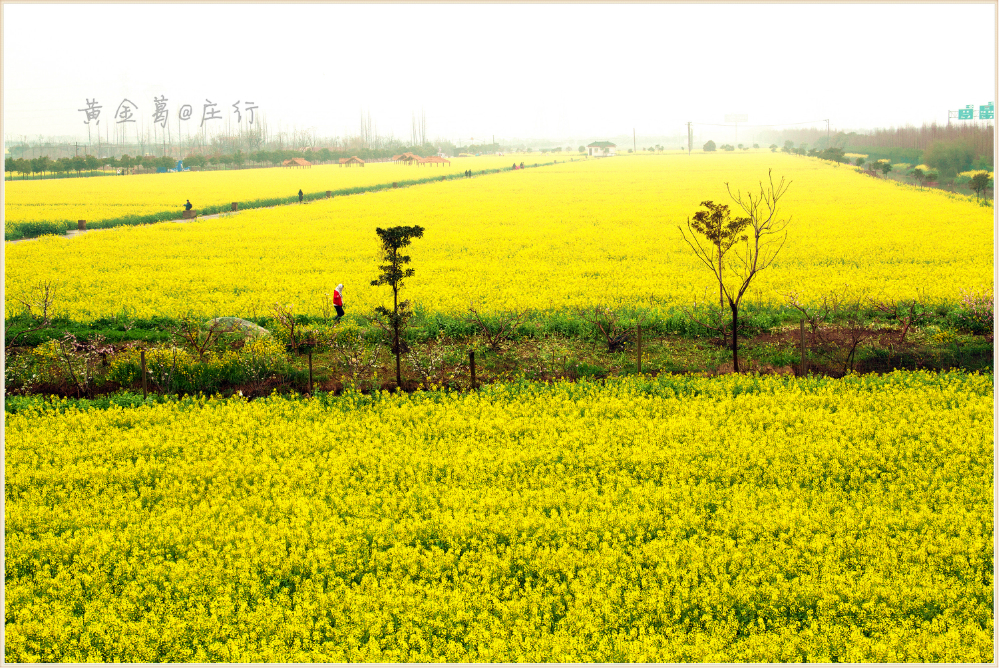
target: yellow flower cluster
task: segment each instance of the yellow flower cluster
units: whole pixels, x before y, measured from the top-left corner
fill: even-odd
[[[132,408],[84,409],[64,401],[6,417],[6,661],[535,661],[585,662],[820,661],[991,661],[993,654],[993,382],[991,376],[897,372],[846,379],[637,377],[598,383],[489,386],[473,394],[356,395],[310,400],[193,399]]]
[[[427,232],[408,249],[417,275],[406,283],[403,295],[434,312],[460,312],[473,300],[484,310],[626,304],[684,304],[716,294],[712,275],[699,263],[676,229],[707,200],[729,203],[725,180],[735,189],[756,188],[769,169],[793,181],[781,208],[791,218],[786,245],[773,266],[756,278],[747,300],[778,303],[792,290],[805,302],[834,291],[898,298],[922,296],[939,301],[956,299],[961,289],[992,286],[992,213],[967,197],[872,179],[832,163],[779,154],[752,153],[630,156],[576,162],[316,202],[306,205],[248,211],[220,219],[95,231],[73,239],[47,238],[6,244],[6,314],[18,309],[12,298],[37,280],[52,279],[62,284],[62,310],[79,321],[112,315],[127,307],[140,317],[194,312],[206,316],[264,314],[273,302],[294,304],[297,313],[320,313],[323,296],[343,282],[347,312],[368,311],[386,300],[386,289],[370,287],[380,261],[375,227],[420,224]]]
[[[995,174],[991,171],[985,170],[971,170],[969,171],[961,172],[958,176],[971,178],[980,173],[987,173],[990,180],[993,180]]]
[[[179,218],[186,199],[190,199],[195,208],[271,198],[295,196],[299,189],[311,193],[382,184],[474,170],[493,169],[512,166],[514,160],[505,156],[482,156],[450,160],[451,164],[406,165],[388,162],[366,164],[363,168],[334,165],[318,165],[307,168],[290,167],[135,175],[124,177],[102,177],[23,181],[14,180],[5,183],[5,223],[28,221],[68,221],[75,224],[78,219],[93,221],[176,210]]]

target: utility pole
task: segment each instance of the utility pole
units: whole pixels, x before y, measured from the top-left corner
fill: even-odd
[[[688,157],[691,153],[692,149],[692,122],[687,122],[688,136]]]
[[[827,124],[827,147],[828,145],[828,141],[830,134],[830,119],[825,119],[825,120]]]
[[[637,143],[636,139],[635,128],[633,128],[633,152],[637,153]]]

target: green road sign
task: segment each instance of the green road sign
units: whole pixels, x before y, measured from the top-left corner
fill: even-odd
[[[993,103],[990,103],[986,105],[981,105],[979,108],[979,119],[994,119],[994,107]]]
[[[958,110],[958,120],[969,120],[973,119],[974,110],[969,108],[970,109],[962,109]]]
[[[994,111],[980,111],[979,118],[983,120],[988,119],[994,119]]]

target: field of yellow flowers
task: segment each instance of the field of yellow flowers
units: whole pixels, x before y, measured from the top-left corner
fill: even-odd
[[[192,399],[125,408],[87,409],[58,400],[6,416],[5,660],[9,661],[763,661],[993,661],[993,383],[992,376],[899,372],[840,379],[768,377],[634,377],[599,383],[494,385],[471,394],[357,395],[311,399]]]
[[[409,166],[387,162],[367,164],[363,167],[341,167],[336,164],[298,168],[276,167],[272,168],[135,175],[124,177],[104,177],[22,181],[15,180],[5,183],[5,223],[13,224],[25,221],[65,221],[75,224],[80,218],[92,222],[113,218],[175,210],[179,219],[185,200],[190,199],[195,208],[277,197],[293,197],[300,189],[307,193],[383,184],[438,175],[460,173],[468,169],[477,170],[511,167],[514,158],[502,156],[454,158],[449,165]]]
[[[873,179],[851,168],[804,157],[759,153],[631,156],[565,163],[533,169],[239,213],[225,218],[96,231],[71,239],[51,237],[6,245],[6,315],[18,308],[11,298],[39,280],[53,279],[62,285],[62,309],[77,321],[109,316],[128,308],[139,316],[184,314],[253,316],[277,302],[294,304],[298,313],[318,313],[322,299],[342,282],[348,312],[367,312],[386,298],[384,289],[370,287],[378,266],[376,227],[418,223],[428,230],[410,249],[416,274],[403,293],[430,311],[459,312],[474,300],[484,310],[627,304],[687,304],[716,295],[711,276],[697,261],[677,230],[705,199],[728,203],[725,181],[740,189],[756,188],[769,169],[791,181],[784,212],[792,217],[786,246],[774,265],[758,277],[747,299],[759,303],[779,302],[793,289],[804,303],[831,292],[856,292],[876,297],[923,297],[931,301],[957,300],[962,289],[992,289],[993,213],[969,198]],[[196,174],[184,178],[214,178],[214,174]]]

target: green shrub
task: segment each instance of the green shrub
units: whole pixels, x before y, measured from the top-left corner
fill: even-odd
[[[991,291],[980,293],[974,290],[968,291],[962,289],[962,296],[958,306],[950,311],[947,318],[953,326],[962,331],[974,334],[991,334],[994,330],[994,314],[993,295]]]
[[[184,348],[173,346],[156,346],[146,350],[147,381],[153,390],[162,393],[214,393],[228,386],[259,383],[275,378],[284,379],[290,374],[291,368],[283,345],[272,336],[249,341],[238,350],[212,351],[199,361],[196,355]],[[110,365],[108,380],[127,387],[141,386],[141,351],[132,347],[116,357]]]
[[[26,238],[32,238],[50,234],[59,235],[65,234],[72,224],[68,221],[26,221],[18,222],[5,220],[5,240],[16,240]]]

